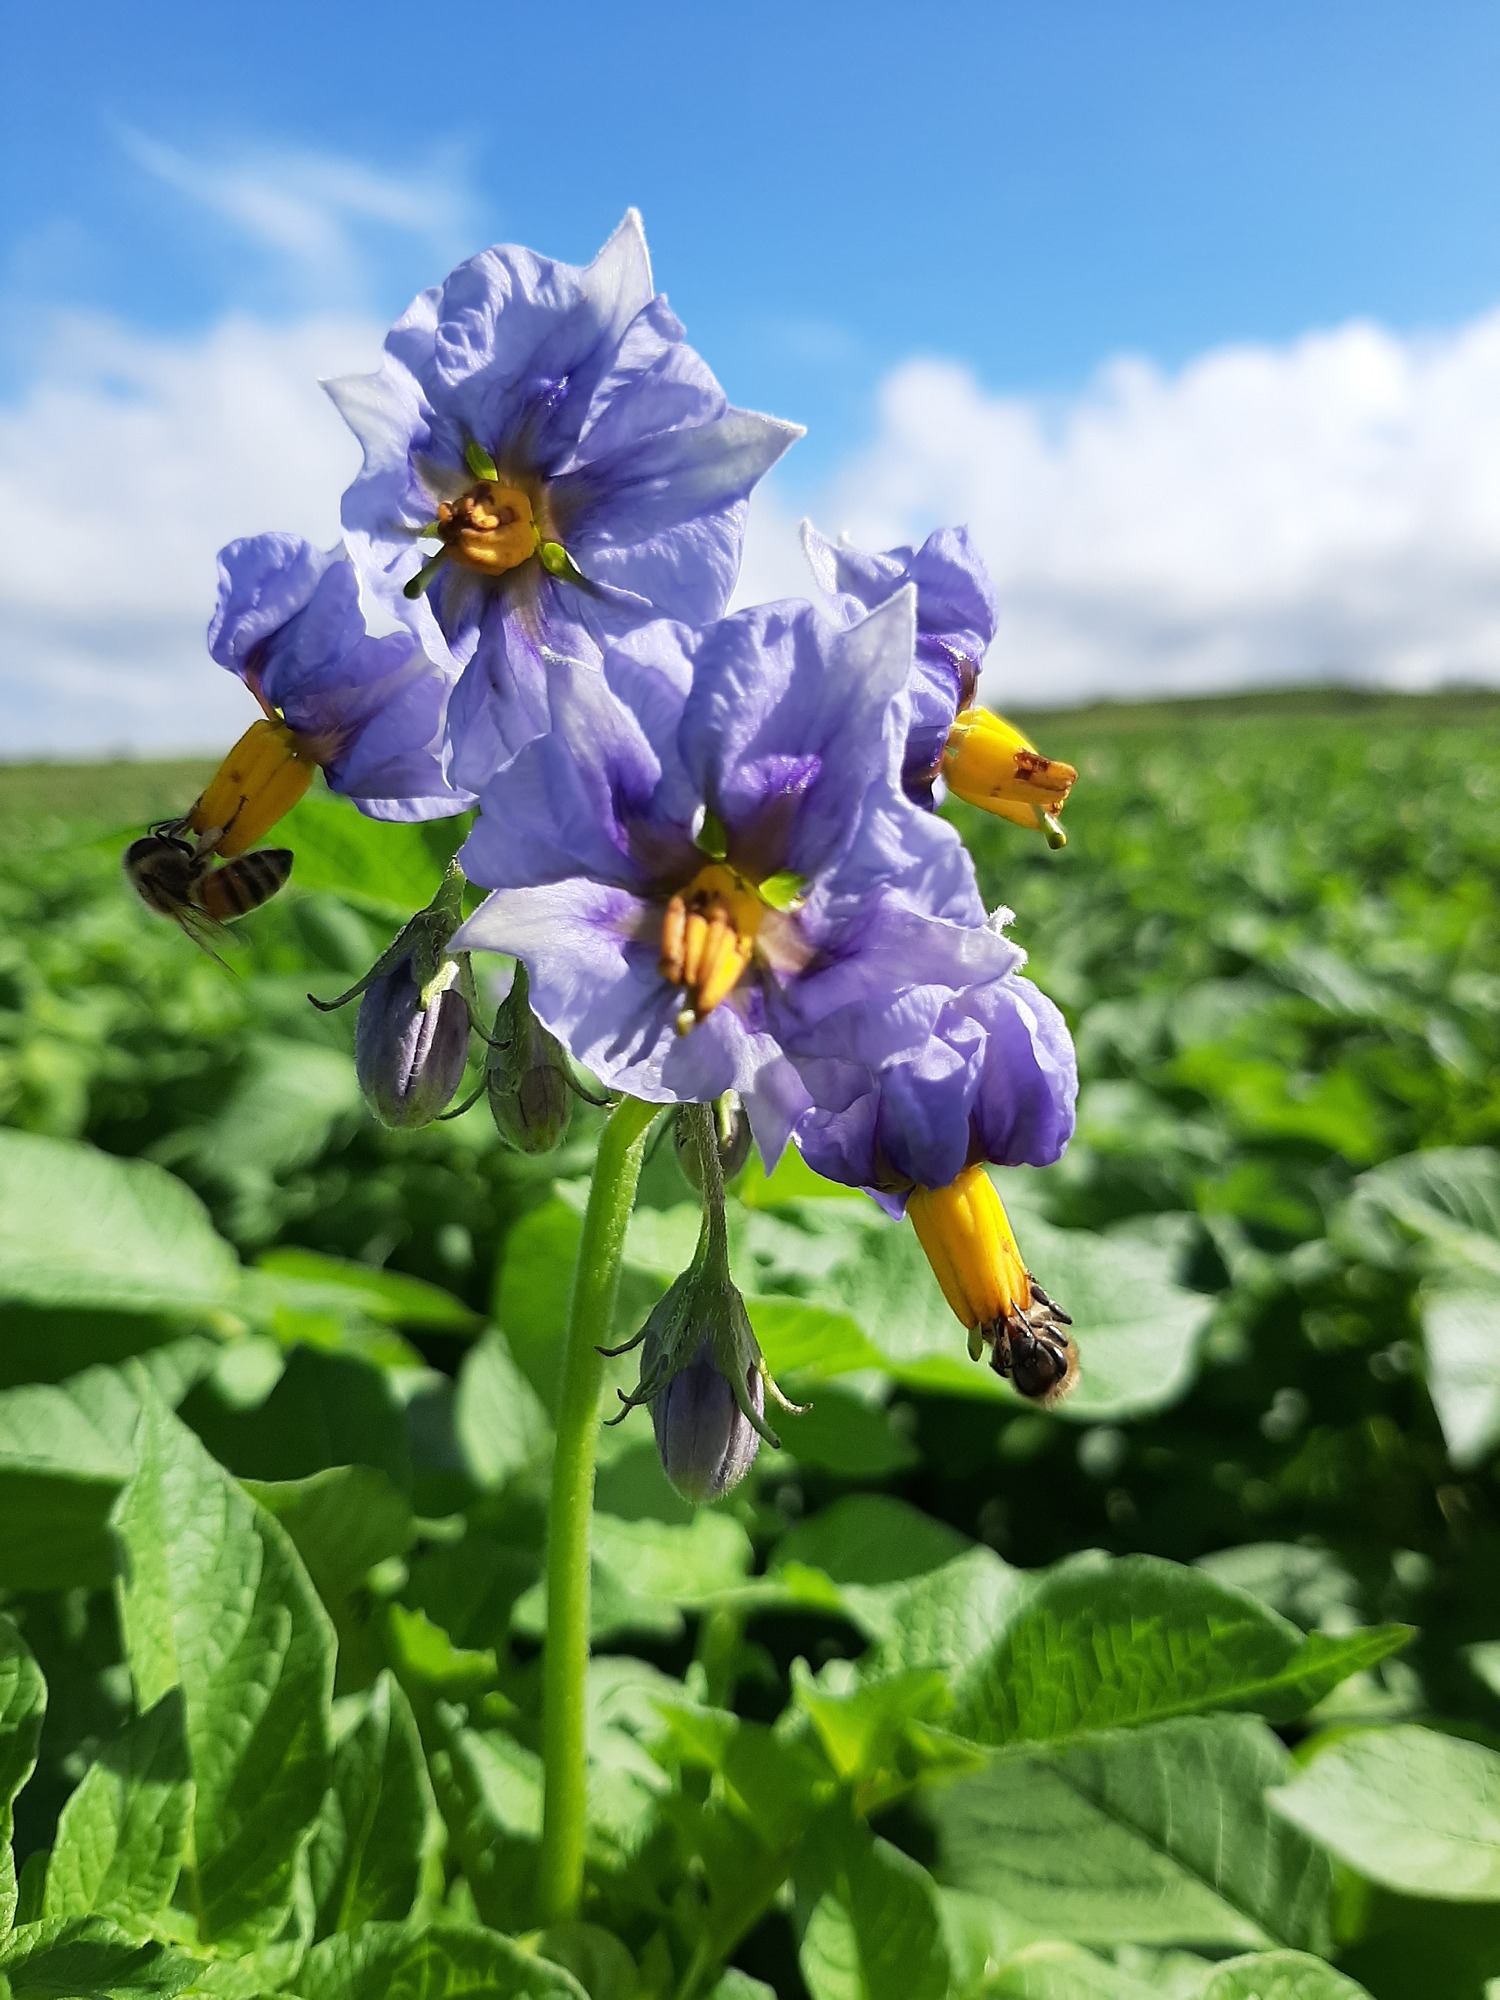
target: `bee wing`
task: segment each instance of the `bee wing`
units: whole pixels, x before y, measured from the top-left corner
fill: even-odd
[[[214,948],[217,943],[230,941],[232,935],[227,927],[193,904],[183,904],[173,912],[173,920],[189,939],[226,971],[234,975],[236,969]]]

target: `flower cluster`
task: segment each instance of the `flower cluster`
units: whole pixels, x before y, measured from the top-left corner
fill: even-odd
[[[239,855],[293,805],[317,770],[373,818],[418,819],[477,810],[458,865],[487,896],[463,923],[456,875],[361,985],[360,1080],[386,1123],[421,1123],[457,1095],[477,996],[469,954],[506,953],[518,967],[488,1043],[482,1084],[506,1138],[531,1150],[556,1144],[585,1080],[680,1112],[706,1215],[700,1253],[646,1329],[642,1383],[669,1471],[696,1498],[717,1494],[744,1472],[762,1434],[768,1379],[726,1265],[720,1149],[702,1134],[753,1134],[769,1170],[790,1142],[816,1171],[908,1216],[971,1346],[1024,1395],[1050,1401],[1077,1372],[1067,1319],[1028,1274],[985,1166],[1052,1163],[1068,1143],[1076,1084],[1071,1041],[1058,1011],[1024,976],[1005,912],[987,915],[959,832],[932,809],[943,790],[1062,842],[1058,818],[1076,774],[977,703],[980,670],[998,615],[990,580],[964,529],[873,555],[803,532],[820,602],[784,601],[730,613],[750,492],[799,432],[731,405],[654,285],[639,221],[632,213],[587,268],[504,246],[482,252],[418,299],[390,332],[378,370],[328,385],[365,455],[343,504],[344,544],[328,553],[278,533],[232,543],[223,553],[209,651],[244,682],[263,712],[185,817],[158,831],[197,883],[213,858]]]

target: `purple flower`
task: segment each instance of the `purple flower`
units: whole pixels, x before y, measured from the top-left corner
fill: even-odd
[[[910,584],[916,588],[916,639],[909,689],[911,721],[902,776],[909,792],[919,803],[930,804],[948,734],[958,712],[974,704],[983,658],[995,634],[999,610],[991,579],[965,527],[937,530],[917,549],[905,546],[870,555],[841,542],[835,545],[805,521],[802,532],[804,549],[819,587],[834,601],[835,614],[850,623]]]
[[[837,1182],[869,1189],[892,1214],[900,1214],[913,1187],[945,1188],[973,1164],[1049,1166],[1060,1157],[1072,1132],[1078,1083],[1072,1040],[1057,1007],[1018,971],[1021,955],[992,924],[989,934],[1012,954],[1009,966],[962,988],[931,987],[931,1027],[925,1039],[896,1052],[888,1011],[864,998],[827,1013],[790,1040],[789,1051],[815,1104],[796,1130],[797,1145],[815,1171]],[[921,1004],[923,988],[903,1000],[903,1005]]]
[[[510,755],[549,726],[548,683],[556,660],[594,661],[608,639],[661,614],[698,624],[722,614],[737,575],[748,492],[801,431],[731,405],[654,286],[639,217],[632,211],[590,266],[567,266],[511,245],[485,250],[417,299],[390,333],[379,371],[327,385],[364,448],[364,468],[345,496],[343,520],[364,585],[410,619],[428,651],[465,667],[453,708],[454,777],[475,790]]]
[[[480,818],[460,857],[468,877],[496,891],[460,931],[453,948],[509,951],[528,965],[534,1011],[578,1060],[612,1086],[653,1101],[710,1102],[732,1087],[744,1098],[761,1150],[772,1160],[813,1100],[786,1049],[841,1009],[879,1019],[883,1060],[920,1051],[952,994],[1016,962],[1016,949],[987,929],[970,861],[953,829],[913,805],[900,786],[914,597],[908,590],[858,624],[841,631],[805,604],[779,603],[740,613],[695,632],[664,620],[645,627],[607,652],[602,671],[561,665],[553,686],[554,730],[531,743],[483,789]]]
[[[241,678],[271,716],[279,715],[302,742],[304,753],[323,766],[330,788],[350,796],[364,813],[382,820],[418,820],[457,814],[473,802],[448,784],[443,771],[444,723],[454,673],[432,663],[406,629],[376,638],[366,630],[355,571],[342,550],[320,551],[296,537],[272,533],[232,542],[219,554],[219,599],[207,636],[211,657]]]

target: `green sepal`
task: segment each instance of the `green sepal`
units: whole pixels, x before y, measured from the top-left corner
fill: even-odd
[[[414,977],[425,997],[431,988],[433,996],[462,975],[463,968],[444,973],[452,960],[446,946],[463,919],[462,902],[465,879],[457,861],[450,861],[431,903],[411,917],[369,970],[345,992],[329,1002],[307,997],[320,1012],[334,1011],[365,992],[375,979],[394,968],[403,958],[411,957]]]
[[[807,884],[805,879],[791,870],[781,870],[769,876],[758,885],[758,893],[762,901],[775,910],[785,912],[799,908],[805,899]]]
[[[694,836],[694,844],[701,851],[713,859],[721,861],[726,859],[728,850],[727,830],[721,818],[710,809],[705,809],[701,825]]]
[[[465,444],[464,455],[467,466],[476,479],[493,482],[499,479],[498,468],[492,456],[476,441],[471,439]]]
[[[562,544],[554,541],[544,541],[539,544],[537,552],[540,561],[548,573],[561,580],[577,585],[582,585],[586,579]]]

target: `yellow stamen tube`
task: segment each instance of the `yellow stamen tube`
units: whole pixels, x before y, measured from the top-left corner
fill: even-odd
[[[303,796],[320,764],[313,745],[281,722],[262,719],[251,725],[229,753],[188,814],[188,824],[205,845],[226,859],[238,855],[264,836]]]
[[[975,707],[960,712],[950,730],[942,757],[942,774],[952,792],[967,802],[1023,826],[1046,831],[1052,844],[1061,846],[1065,839],[1053,818],[1063,807],[1078,773],[1072,765],[1044,757],[1015,726],[986,709]]]
[[[973,1330],[1030,1308],[1031,1283],[1000,1197],[982,1166],[967,1167],[948,1187],[914,1189],[906,1210],[951,1309],[966,1328]]]
[[[1030,1277],[1000,1198],[983,1167],[973,1166],[943,1188],[917,1187],[908,1198],[908,1215],[951,1309],[969,1332],[969,1355],[978,1361],[988,1347],[991,1367],[1027,1399],[1047,1407],[1068,1393],[1078,1378],[1077,1351],[1066,1329],[1071,1322]]]

